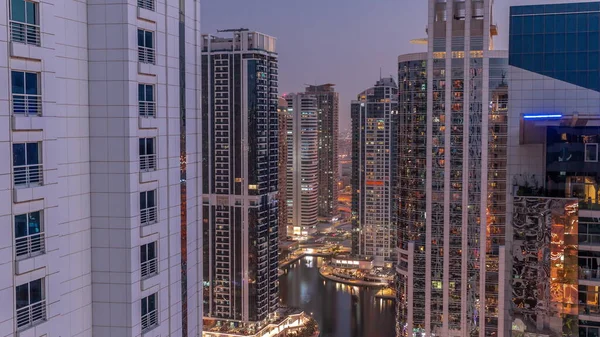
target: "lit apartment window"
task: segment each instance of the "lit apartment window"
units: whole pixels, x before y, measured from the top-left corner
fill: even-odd
[[[35,72],[15,71],[11,71],[11,78],[12,110],[12,114],[27,115],[41,115],[42,111],[42,100],[40,86],[40,74]]]
[[[139,115],[143,117],[155,117],[156,111],[156,104],[154,92],[154,85],[146,84],[138,84],[138,93],[139,111]]]
[[[16,287],[16,318],[17,328],[20,329],[26,328],[34,325],[42,321],[46,320],[46,306],[44,286],[44,279],[42,278],[30,282]]]
[[[596,143],[586,143],[585,146],[585,162],[598,162],[598,144]]]
[[[140,246],[141,266],[141,275],[142,279],[158,274],[157,244],[157,242],[153,242],[148,244]]]
[[[37,2],[20,0],[10,0],[10,31],[11,41],[39,46],[40,44],[39,8]]]
[[[154,32],[138,29],[138,61],[144,63],[155,64],[154,34]]]
[[[138,0],[137,3],[139,8],[145,9],[147,10],[154,11],[155,9],[155,7],[154,0]]]
[[[140,138],[139,141],[140,168],[141,171],[145,172],[152,171],[156,170],[156,155],[155,142],[155,138]]]
[[[157,300],[157,294],[153,294],[147,297],[146,297],[141,300],[141,327],[143,333],[152,329],[158,325]]]
[[[29,187],[42,185],[43,169],[42,164],[41,143],[15,143],[13,146],[13,179],[15,187]]]
[[[45,248],[44,239],[44,233],[40,211],[37,211],[26,214],[16,215],[14,219],[15,223],[15,250],[17,258],[24,258],[43,253]]]
[[[140,192],[140,209],[141,225],[149,225],[157,222],[157,218],[156,195],[156,189],[151,191]]]

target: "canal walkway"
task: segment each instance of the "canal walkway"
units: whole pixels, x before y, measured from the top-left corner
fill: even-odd
[[[321,266],[319,270],[320,275],[324,278],[332,281],[349,285],[357,286],[372,287],[384,287],[388,285],[388,282],[382,282],[368,281],[356,279],[345,278],[335,275],[328,270],[327,266]]]

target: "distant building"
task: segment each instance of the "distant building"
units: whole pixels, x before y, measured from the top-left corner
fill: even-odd
[[[286,99],[281,96],[278,100],[278,139],[279,143],[278,164],[278,226],[278,234],[280,243],[287,239],[287,163],[288,159],[287,156],[288,152],[287,135],[288,111],[288,104]]]
[[[363,91],[351,105],[352,131],[352,218],[353,227],[352,248],[353,255],[363,257],[373,257],[376,264],[382,264],[386,261],[395,261],[396,233],[396,222],[398,203],[398,199],[395,193],[397,186],[397,151],[398,117],[397,104],[398,94],[396,82],[391,78],[382,78],[372,87]]]
[[[285,96],[288,105],[287,138],[287,198],[287,229],[288,235],[295,237],[305,236],[316,231],[318,208],[318,133],[317,100],[315,95],[303,93],[289,94]]]
[[[338,216],[338,188],[337,184],[339,179],[338,166],[339,94],[334,90],[334,84],[325,84],[321,85],[311,85],[306,88],[306,92],[315,95],[317,102],[318,136],[318,215],[321,220],[329,222]]]
[[[203,34],[202,57],[202,88],[203,96],[202,119],[203,151],[202,166],[203,248],[204,270],[201,281],[204,287],[204,314],[206,318],[232,320],[239,324],[252,324],[273,318],[279,306],[278,287],[278,209],[277,205],[278,179],[278,136],[277,55],[275,51],[275,38],[256,32],[244,30],[233,30],[230,37],[224,38]]]

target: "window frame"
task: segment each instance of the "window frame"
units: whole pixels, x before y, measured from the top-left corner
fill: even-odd
[[[139,195],[140,199],[140,223],[142,226],[154,224],[158,222],[158,196],[157,189],[153,189],[155,190],[141,191]],[[153,206],[148,206],[148,201],[153,200]],[[148,193],[152,193],[153,197],[152,199],[148,199]],[[142,206],[142,202],[144,202],[146,206],[144,209]]]
[[[138,83],[138,108],[139,116],[144,117],[151,117],[156,118],[156,85],[147,83]],[[152,92],[152,100],[148,100],[147,95],[147,88],[151,86]],[[143,93],[144,99],[140,99],[140,94]]]
[[[43,185],[43,153],[42,142],[19,142],[12,144],[11,153],[12,160],[11,164],[12,168],[11,172],[13,177],[13,187],[35,187]],[[24,145],[24,154],[25,164],[21,165],[15,165],[15,146]],[[32,164],[28,163],[29,156],[28,153],[28,144],[37,144],[37,159],[38,163]],[[24,173],[25,176],[24,183],[17,184],[17,173],[20,177]],[[32,179],[32,175],[35,178],[37,174],[37,179]],[[17,171],[21,171],[18,174]]]
[[[140,172],[149,172],[157,170],[157,148],[156,150],[157,141],[156,137],[143,137],[138,139],[138,146],[140,166]],[[148,153],[149,143],[151,143],[152,151],[154,153]],[[141,151],[143,147],[144,151]],[[142,146],[142,141],[144,143]]]
[[[20,21],[16,18],[13,17],[13,10],[15,6],[14,3],[21,0],[9,0],[9,12],[8,14],[9,18],[10,34],[9,32],[10,41],[20,43],[31,45],[40,46],[41,44],[40,13],[40,6],[38,2],[34,1],[22,0],[24,8],[23,9],[24,21]],[[33,23],[27,22],[28,15],[27,4],[28,2],[32,5],[35,12],[33,16],[35,22]]]
[[[158,265],[159,260],[158,257],[158,241],[153,241],[146,244],[140,245],[140,270],[141,278],[146,279],[159,274]],[[152,258],[149,258],[152,252],[153,256]],[[143,271],[146,270],[146,272]]]
[[[17,260],[30,258],[31,257],[45,254],[45,229],[43,216],[44,216],[43,210],[39,210],[22,214],[18,214],[13,217],[14,227],[13,225],[14,232],[13,237],[15,249],[15,256]],[[17,217],[20,217],[25,215],[25,229],[27,232],[25,235],[17,236]],[[34,233],[31,233],[31,215],[37,213],[38,221],[38,232]],[[19,249],[19,246],[22,246],[25,245],[26,249]]]
[[[46,297],[47,293],[46,288],[46,281],[44,277],[30,281],[15,287],[15,324],[18,331],[21,331],[29,328],[47,320],[46,313]],[[32,303],[32,284],[38,281],[40,282],[40,300]],[[27,294],[26,304],[19,306],[19,287],[27,286],[26,294]],[[22,322],[25,318],[25,324],[19,324],[20,319]]]
[[[155,328],[159,325],[158,312],[159,303],[158,300],[158,293],[154,293],[145,297],[140,300],[141,309],[140,314],[140,322],[142,333],[149,331]],[[154,307],[151,310],[150,305],[150,299],[153,298]],[[146,322],[144,325],[144,320]]]
[[[11,113],[14,115],[35,116],[42,116],[42,77],[40,72],[27,71],[18,69],[11,69],[10,76]],[[34,74],[36,79],[36,94],[31,94],[27,93],[27,74]],[[17,74],[22,74],[23,88],[23,93],[15,93],[13,89],[14,87],[13,77]]]
[[[156,50],[156,32],[154,31],[138,28],[138,61],[142,63],[153,64],[153,66],[156,62],[155,58]],[[151,39],[151,47],[148,47],[148,33],[150,33]],[[143,41],[140,42],[140,32],[143,32]]]
[[[598,143],[585,143],[584,146],[584,161],[587,162],[598,162]],[[595,159],[596,160],[592,160],[588,159],[588,147],[593,147],[596,149],[591,153],[594,153]]]

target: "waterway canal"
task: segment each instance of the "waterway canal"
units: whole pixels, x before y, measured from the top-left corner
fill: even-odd
[[[389,300],[381,300],[374,297],[376,290],[345,285],[323,279],[319,274],[318,267],[322,262],[322,258],[306,257],[293,263],[284,269],[285,273],[280,278],[280,295],[282,303],[290,307],[297,307],[314,316],[318,323],[321,331],[321,337],[395,337],[394,331],[395,319],[393,302]]]

